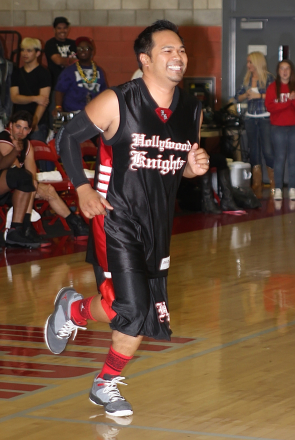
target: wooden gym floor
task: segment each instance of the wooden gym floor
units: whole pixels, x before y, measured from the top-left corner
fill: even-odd
[[[171,248],[172,263],[169,275],[169,300],[173,337],[170,343],[144,340],[135,358],[124,371],[128,385],[121,388],[122,394],[133,404],[134,417],[119,419],[106,418],[102,409],[88,402],[88,394],[94,375],[102,365],[110,343],[110,333],[107,325],[92,323],[86,332],[79,331],[75,342],[69,344],[67,349],[60,357],[49,353],[43,339],[43,327],[47,317],[52,312],[54,296],[62,286],[71,285],[86,296],[95,295],[96,287],[91,266],[85,263],[85,244],[76,244],[70,238],[54,240],[52,250],[34,252],[11,249],[0,252],[0,283],[1,287],[0,308],[0,436],[1,440],[92,440],[96,439],[141,440],[233,440],[295,440],[295,380],[294,376],[295,354],[295,211],[286,198],[281,206],[276,206],[266,196],[262,208],[239,217],[226,215],[214,216],[199,214],[184,215],[176,218]]]

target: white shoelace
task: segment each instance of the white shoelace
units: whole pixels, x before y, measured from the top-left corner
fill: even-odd
[[[125,379],[125,377],[122,377],[118,376],[109,381],[104,381],[108,384],[104,387],[103,393],[108,393],[110,397],[110,401],[113,401],[111,402],[118,400],[118,399],[125,400],[121,395],[117,387],[118,384],[123,385],[128,385],[125,383],[121,381]]]
[[[61,339],[65,338],[69,339],[72,333],[74,332],[73,339],[74,340],[77,334],[78,330],[78,329],[85,330],[86,330],[86,327],[83,327],[75,325],[71,320],[68,320],[63,326],[57,333],[57,337]]]

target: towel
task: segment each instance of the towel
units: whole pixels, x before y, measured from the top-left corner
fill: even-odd
[[[84,169],[85,174],[88,179],[92,179],[94,178],[95,172],[94,170]]]
[[[37,173],[36,177],[39,182],[46,181],[54,181],[58,182],[63,180],[61,173],[58,171],[51,171],[49,172],[43,172]]]

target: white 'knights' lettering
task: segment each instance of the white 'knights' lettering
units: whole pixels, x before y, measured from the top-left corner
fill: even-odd
[[[129,168],[132,170],[136,170],[139,168],[152,169],[156,169],[160,170],[160,174],[164,175],[170,172],[175,175],[176,170],[179,170],[185,165],[186,161],[181,159],[181,157],[179,157],[174,160],[174,155],[170,155],[168,160],[162,160],[163,155],[157,155],[157,158],[149,158],[145,156],[149,153],[146,151],[130,151],[131,162]]]
[[[178,143],[171,141],[171,137],[164,140],[160,140],[160,136],[155,135],[150,139],[146,139],[146,134],[134,133],[133,132],[132,137],[131,149],[135,149],[139,147],[144,147],[144,148],[148,147],[157,148],[161,152],[174,149],[174,150],[185,151],[189,152],[192,146],[189,140],[186,141],[186,143]]]

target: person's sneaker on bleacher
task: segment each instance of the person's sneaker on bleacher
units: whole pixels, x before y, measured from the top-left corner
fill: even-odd
[[[22,226],[20,226],[15,228],[11,228],[6,231],[4,235],[5,243],[11,245],[24,247],[29,248],[36,248],[40,247],[41,243],[40,241],[34,240],[30,237],[26,237]]]
[[[40,243],[40,246],[43,247],[47,247],[52,245],[52,242],[39,235],[36,231],[32,224],[31,224],[25,229],[24,233],[27,238],[33,241]]]
[[[76,215],[72,214],[67,217],[66,220],[69,226],[72,230],[76,239],[87,239],[89,234],[89,227],[82,218],[78,215]]]
[[[71,319],[71,307],[74,302],[83,299],[83,296],[70,287],[63,287],[58,293],[54,303],[55,305],[54,312],[49,316],[45,325],[45,342],[50,351],[55,354],[59,354],[64,351],[71,335],[74,332],[73,339],[75,339],[78,329],[86,330],[86,328],[75,324]]]

